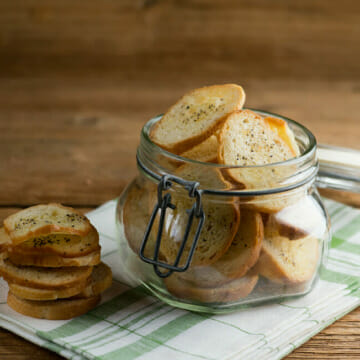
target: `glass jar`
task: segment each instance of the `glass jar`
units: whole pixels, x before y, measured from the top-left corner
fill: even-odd
[[[150,129],[162,116],[152,119],[143,127],[137,155],[139,173],[123,192],[118,201],[116,217],[119,231],[119,238],[121,270],[133,285],[142,285],[159,298],[172,305],[189,310],[214,313],[226,312],[268,301],[303,295],[309,292],[315,284],[327,253],[329,238],[329,220],[314,183],[318,170],[315,138],[309,130],[294,121],[266,112],[253,110],[264,116],[278,117],[287,121],[293,131],[301,153],[299,157],[276,163],[259,166],[229,166],[192,160],[167,152],[152,142],[149,137]],[[239,182],[234,181],[233,173],[245,181]]]

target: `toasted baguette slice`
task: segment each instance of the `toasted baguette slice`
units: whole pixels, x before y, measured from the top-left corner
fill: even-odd
[[[183,157],[194,160],[204,162],[216,162],[218,154],[218,147],[219,143],[216,135],[212,135],[202,142],[196,145],[190,149],[180,154]]]
[[[255,269],[263,276],[276,283],[293,284],[299,284],[311,280],[317,268],[319,257],[319,242],[315,237],[309,236],[296,240],[290,240],[284,237],[278,236],[274,237],[264,238],[262,251],[258,262]]]
[[[90,222],[86,217],[72,208],[63,206],[59,204],[52,203],[50,204],[33,206],[11,215],[4,220],[4,227],[11,239],[13,244],[17,244],[34,237],[41,235],[46,235],[56,232],[66,234],[74,234],[84,236],[92,229]]]
[[[10,238],[3,227],[1,227],[0,230],[0,253],[6,251],[11,244],[11,240]]]
[[[97,266],[95,266],[90,278],[90,282],[88,286],[81,291],[81,292],[74,297],[78,298],[86,298],[95,296],[102,293],[110,287],[112,283],[112,273],[111,268],[102,262]]]
[[[221,201],[203,196],[202,199],[203,208],[205,215],[205,221],[198,240],[197,246],[192,259],[192,266],[199,265],[208,265],[217,261],[227,250],[231,244],[238,228],[240,216],[239,208],[229,199]],[[164,225],[163,234],[161,245],[162,252],[165,256],[168,263],[174,263],[178,253],[185,231],[188,221],[188,217],[186,210],[191,209],[194,203],[194,199],[190,199],[187,191],[178,187],[171,192],[172,202],[177,207],[173,210],[168,210]],[[221,175],[220,171],[205,166],[200,168],[192,164],[188,164],[180,167],[175,174],[183,179],[190,180],[196,179],[201,184],[201,188],[207,188],[226,189],[228,185]],[[181,258],[180,264],[184,264],[188,256],[195,234],[198,221],[195,217],[190,233]],[[154,226],[158,228],[158,218]]]
[[[63,257],[59,255],[47,254],[25,254],[14,252],[9,252],[8,257],[13,264],[20,266],[27,266],[50,267],[69,267],[76,266],[74,267],[93,266],[99,264],[101,260],[101,253],[100,249],[93,252],[83,256],[77,257]]]
[[[90,278],[82,282],[78,282],[71,287],[62,289],[40,289],[13,283],[9,283],[10,292],[18,297],[29,300],[43,301],[48,300],[55,300],[63,298],[75,297],[80,298],[92,297],[101,293],[111,286],[112,278],[112,273],[110,268],[102,262],[99,266],[95,266]]]
[[[19,254],[30,255],[39,255],[43,254],[52,255],[58,255],[67,258],[84,256],[100,249],[99,242],[99,236],[97,230],[91,224],[91,229],[86,236],[82,236],[69,234],[55,233],[34,237],[19,244],[9,247],[9,252],[13,251]]]
[[[254,266],[258,259],[260,254],[264,233],[263,228],[262,219],[260,214],[252,211],[242,209],[240,224],[237,232],[227,252],[216,262],[208,266],[201,266],[193,267],[183,273],[179,273],[179,278],[182,278],[197,286],[204,287],[216,287],[237,278],[244,276],[250,268]]]
[[[324,218],[322,209],[315,199],[311,196],[307,195],[308,196],[302,196],[298,201],[276,213],[270,215],[265,228],[267,232],[271,231],[276,234],[290,239],[291,240],[296,240],[304,237],[310,235],[320,238],[322,237],[326,230],[327,224]]]
[[[66,320],[83,314],[94,308],[99,302],[101,298],[100,295],[88,298],[78,299],[67,299],[44,301],[35,301],[22,299],[9,292],[8,294],[7,303],[11,308],[20,314],[35,318],[53,320]]]
[[[191,262],[192,266],[199,265],[208,265],[218,261],[228,249],[232,242],[238,227],[240,214],[237,207],[232,204],[228,204],[212,203],[204,201],[203,206],[206,219],[198,240],[196,249]],[[175,203],[177,208],[167,215],[162,242],[162,250],[166,258],[169,263],[174,263],[178,253],[188,220],[186,210],[192,207],[192,201],[185,198],[178,198]],[[189,254],[190,248],[194,238],[198,221],[195,219],[192,225],[188,239],[184,249],[183,255],[179,264],[184,264]]]
[[[150,133],[150,137],[156,144],[173,153],[179,154],[200,143],[214,133],[220,126],[224,120],[227,114],[242,108],[245,100],[245,93],[241,86],[230,84],[205,87],[196,89],[186,94],[166,112],[166,114],[155,124]]]
[[[56,268],[33,267],[27,266],[17,266],[11,263],[10,259],[5,259],[1,261],[0,268],[0,273],[4,278],[8,282],[37,288],[52,289],[71,287],[78,282],[85,281],[90,275],[92,271],[93,267],[78,267]]]
[[[144,237],[145,231],[150,220],[152,209],[150,205],[151,199],[156,196],[155,189],[151,192],[136,181],[135,181],[130,184],[128,189],[125,203],[123,207],[123,211],[122,216],[125,236],[131,249],[133,250],[136,255],[139,255],[140,248]],[[154,254],[155,244],[155,231],[151,233],[145,249],[145,255],[151,258]],[[160,258],[164,259],[160,248]],[[153,205],[155,207],[155,201]]]
[[[249,274],[220,286],[212,288],[205,288],[199,287],[183,280],[177,276],[179,274],[173,274],[164,280],[167,289],[173,296],[191,301],[194,301],[206,303],[223,303],[234,302],[246,297],[252,292],[258,280],[258,275],[249,273]]]
[[[244,110],[235,112],[228,116],[220,132],[219,139],[219,149],[218,156],[219,162],[226,165],[243,166],[247,166],[262,165],[284,161],[294,157],[292,151],[284,141],[274,132],[270,128],[261,116],[249,110]],[[242,183],[247,188],[267,188],[276,186],[276,180],[280,175],[284,176],[281,171],[284,169],[277,169],[273,167],[263,167],[253,168],[230,169],[227,170],[232,179],[237,182]]]
[[[268,125],[272,131],[276,133],[286,144],[294,156],[299,156],[300,154],[300,150],[298,145],[295,139],[294,133],[292,131],[289,127],[286,121],[280,118],[270,117],[266,117],[264,120]]]
[[[302,199],[307,193],[307,188],[305,185],[296,189],[281,193],[276,194],[256,196],[246,202],[245,201],[241,204],[247,208],[252,209],[261,213],[271,214],[275,214],[283,210],[286,211],[286,208],[292,206]]]
[[[78,294],[88,286],[89,280],[85,279],[84,281],[77,282],[72,286],[67,288],[53,289],[41,289],[18,284],[14,283],[9,283],[9,288],[12,294],[20,298],[30,300],[38,301],[55,300],[63,298],[69,298],[74,296]]]

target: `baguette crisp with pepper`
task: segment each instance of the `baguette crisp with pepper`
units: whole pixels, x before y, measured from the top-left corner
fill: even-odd
[[[93,308],[100,301],[101,293],[111,285],[112,277],[111,269],[101,261],[100,253],[99,236],[96,229],[84,215],[69,207],[65,207],[59,204],[47,204],[34,206],[20,211],[8,217],[4,222],[4,227],[0,229],[0,274],[9,284],[8,305],[13,309],[21,314],[38,318],[63,320],[83,314]]]

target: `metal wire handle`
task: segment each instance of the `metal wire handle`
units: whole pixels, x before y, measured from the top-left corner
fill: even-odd
[[[174,271],[179,272],[186,271],[190,265],[198,241],[205,219],[205,214],[202,207],[201,197],[202,193],[198,188],[199,182],[186,181],[178,177],[167,175],[163,175],[158,185],[158,195],[157,204],[155,205],[148,224],[145,233],[140,249],[140,258],[144,261],[153,265],[155,273],[160,277],[164,278],[170,276]],[[163,195],[164,191],[169,190],[174,182],[188,189],[189,197],[196,199],[191,209],[185,210],[188,215],[188,220],[180,247],[175,260],[172,265],[163,262],[159,260],[159,254],[167,208],[176,209],[175,205],[171,203],[171,194],[167,193]],[[145,257],[145,251],[154,222],[159,210],[160,210],[160,217],[158,230],[156,238],[154,254],[153,258]],[[195,234],[190,247],[189,253],[183,266],[179,266],[193,223],[194,217],[199,219]],[[168,271],[160,271],[161,268]]]

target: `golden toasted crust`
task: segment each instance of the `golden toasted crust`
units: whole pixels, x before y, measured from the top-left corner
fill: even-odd
[[[87,287],[83,289],[80,293],[75,296],[77,298],[86,298],[95,296],[102,293],[111,286],[112,282],[112,272],[110,267],[103,263],[101,263],[97,266],[95,266],[90,278],[90,282]]]
[[[196,145],[190,149],[182,153],[181,152],[181,156],[187,158],[203,162],[216,162],[217,160],[218,147],[219,143],[216,135],[212,135],[206,139],[202,142]]]
[[[231,203],[222,203],[210,202],[203,200],[203,206],[205,217],[205,221],[197,243],[197,246],[192,259],[191,265],[208,265],[217,261],[227,250],[230,246],[236,233],[239,224],[240,214],[238,207]],[[163,253],[169,263],[174,263],[180,247],[187,223],[188,217],[186,214],[186,210],[191,208],[193,201],[185,197],[178,197],[173,201],[176,205],[176,209],[169,213],[165,221],[163,236],[161,245]],[[190,248],[195,235],[197,222],[195,219],[179,264],[184,264],[189,254]]]
[[[235,110],[241,109],[245,101],[245,95],[244,90],[240,86],[232,84],[225,84],[205,87],[193,90],[185,95],[169,109],[161,119],[153,127],[150,132],[150,137],[156,144],[173,153],[179,154],[200,143],[213,134],[218,130],[228,114]]]
[[[99,236],[96,228],[91,225],[91,230],[84,236],[69,234],[54,233],[33,237],[19,244],[9,246],[8,249],[9,253],[14,252],[25,255],[57,255],[66,258],[79,257],[87,255],[96,251],[100,251]]]
[[[78,282],[85,281],[90,275],[92,271],[93,267],[75,267],[53,268],[36,267],[26,266],[17,266],[11,263],[10,259],[2,259],[0,265],[0,273],[7,282],[38,288],[53,289],[70,287]]]
[[[268,167],[249,167],[249,166],[270,164],[283,161],[292,158],[293,155],[290,149],[275,132],[273,132],[261,116],[249,110],[243,110],[232,113],[228,116],[219,134],[219,146],[218,157],[219,163],[232,166],[243,166],[246,168],[230,169],[227,170],[233,181],[244,184],[246,188],[252,189],[254,188],[273,187],[276,183],[278,177],[283,175],[283,169]]]
[[[270,117],[265,117],[264,119],[265,123],[267,123],[272,131],[276,133],[286,144],[294,156],[299,156],[300,154],[300,150],[298,145],[295,139],[295,137],[292,131],[289,127],[286,121],[280,118]]]
[[[93,266],[99,264],[101,260],[101,254],[100,249],[84,256],[67,258],[59,255],[45,254],[25,254],[14,252],[9,252],[8,257],[13,264],[23,266],[53,267],[55,268],[62,267],[73,267]]]
[[[60,289],[40,289],[14,283],[9,283],[9,288],[12,294],[20,298],[29,300],[40,301],[51,300],[55,300],[63,298],[69,298],[78,294],[88,286],[88,279],[85,279],[85,281],[77,282],[71,287]]]
[[[0,253],[6,251],[10,244],[11,244],[11,240],[10,238],[3,227],[1,227],[0,230]]]
[[[284,222],[276,217],[277,212],[274,214],[267,214],[266,220],[264,222],[265,228],[268,235],[273,234],[270,236],[281,236],[289,239],[290,240],[295,240],[303,238],[309,234],[303,229],[301,229],[290,224]],[[263,214],[263,220],[265,215]]]
[[[287,207],[293,206],[303,198],[306,194],[307,190],[307,186],[303,186],[303,187],[293,190],[282,193],[269,195],[257,196],[252,199],[249,199],[249,202],[243,204],[244,207],[263,213],[271,214],[275,214],[283,210],[285,211]]]
[[[112,273],[110,268],[106,264],[102,263],[96,266],[95,266],[90,277],[84,281],[79,282],[70,287],[62,289],[40,289],[9,282],[9,287],[11,292],[18,297],[29,300],[45,301],[46,300],[57,300],[57,299],[73,297],[80,298],[85,298],[92,297],[101,293],[111,286],[112,280]]]
[[[4,227],[14,246],[15,245],[34,237],[42,235],[47,235],[51,233],[76,234],[76,235],[85,236],[91,229],[91,225],[88,219],[83,215],[71,207],[62,206],[61,204],[51,203],[52,204],[34,206],[27,208],[7,217],[4,221]]]
[[[248,271],[257,261],[259,257],[263,239],[263,227],[261,215],[255,212],[247,210],[242,210],[240,224],[237,232],[231,245],[225,254],[216,262],[208,266],[202,266],[192,267],[184,273],[179,273],[178,277],[188,281],[194,285],[202,287],[215,287],[226,283],[236,278],[244,276]]]
[[[319,258],[319,243],[316,238],[309,236],[296,240],[290,240],[284,237],[278,236],[267,238],[265,233],[262,251],[258,262],[255,268],[258,273],[263,276],[276,283],[293,284],[302,283],[311,280],[316,271]]]
[[[130,184],[128,189],[125,203],[123,207],[123,220],[125,236],[131,249],[133,250],[136,255],[139,255],[140,248],[144,237],[145,231],[149,222],[152,210],[150,204],[152,199],[156,194],[150,191],[135,181]],[[155,225],[149,237],[145,250],[145,255],[151,257],[153,256],[155,247],[155,233],[158,231]],[[160,258],[164,258],[160,250]]]
[[[173,274],[164,280],[167,290],[174,296],[183,299],[207,303],[221,303],[234,302],[249,295],[254,288],[258,280],[258,275],[249,273],[249,274],[220,286],[212,288],[202,288],[194,285],[181,279],[177,276],[179,274]]]
[[[216,262],[226,251],[229,247],[236,233],[239,224],[240,214],[238,206],[234,205],[233,199],[224,200],[220,202],[213,198],[202,196],[202,203],[205,216],[204,224],[198,240],[197,246],[191,264],[192,266],[199,265],[207,265]],[[194,203],[194,199],[189,198],[188,191],[180,187],[174,188],[170,193],[172,202],[177,208],[168,212],[165,220],[161,245],[161,249],[168,263],[174,263],[178,253],[185,231],[188,221],[187,210],[192,208]],[[210,168],[206,166],[199,167],[194,164],[187,164],[178,168],[176,172],[177,176],[190,181],[196,179],[201,185],[202,189],[227,189],[229,185],[223,178],[219,170]],[[184,264],[189,254],[190,249],[194,239],[198,220],[195,218],[193,222],[180,264]],[[158,216],[153,227],[158,228],[159,217]]]
[[[66,320],[83,314],[94,308],[99,302],[101,297],[98,295],[93,297],[80,299],[67,299],[44,301],[35,301],[22,299],[9,292],[8,294],[7,303],[11,308],[17,312],[30,317],[52,320]]]

